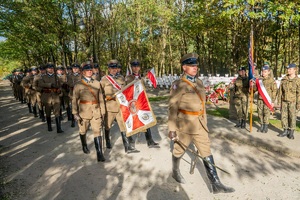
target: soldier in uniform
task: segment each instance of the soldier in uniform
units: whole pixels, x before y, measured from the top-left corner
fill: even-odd
[[[42,76],[46,75],[46,71],[45,66],[41,65],[40,65],[39,69],[39,73],[35,74],[33,79],[32,88],[35,90],[36,94],[36,98],[39,111],[39,116],[43,123],[44,121],[45,123],[44,107],[41,99],[42,89],[43,88],[39,87],[39,80],[40,80]]]
[[[66,69],[66,75],[71,75],[72,73],[72,67],[70,66],[69,65]]]
[[[78,122],[80,139],[81,139],[82,147],[84,153],[89,154],[90,152],[87,146],[86,135],[89,126],[90,124],[93,131],[94,137],[94,142],[97,154],[97,160],[102,162],[106,161],[103,155],[102,146],[102,136],[101,127],[103,123],[104,113],[105,115],[105,109],[103,95],[101,91],[100,82],[92,78],[93,72],[93,65],[89,63],[82,63],[82,77],[81,81],[77,82],[75,86],[74,85],[72,104],[72,112],[75,118]]]
[[[237,78],[233,84],[230,88],[232,91],[233,89],[234,96],[233,96],[235,107],[237,112],[237,116],[238,122],[235,126],[236,127],[246,128],[246,122],[248,114],[248,107],[249,87],[249,81],[247,76],[246,75],[246,71],[245,67],[241,67],[240,69],[239,67],[238,74],[239,74]]]
[[[56,73],[60,83],[61,87],[60,102],[61,102],[60,111],[60,119],[63,120],[62,110],[63,110],[69,107],[69,101],[67,89],[68,89],[67,82],[67,77],[64,73],[65,69],[62,65],[58,65],[56,68]],[[71,115],[70,110],[67,109],[68,120],[71,120]]]
[[[132,74],[127,75],[125,78],[125,85],[126,85],[133,81],[137,79],[142,79],[140,72],[141,68],[140,63],[140,61],[136,59],[130,63],[131,65],[132,70]],[[148,128],[144,131],[145,133],[145,135],[147,142],[148,147],[153,147],[159,144],[153,141],[155,140],[153,140],[150,128]],[[144,82],[143,80],[142,83]]]
[[[51,118],[51,111],[53,107],[53,113],[55,116],[56,125],[57,129],[57,133],[61,133],[65,132],[61,129],[61,119],[59,118],[60,114],[60,98],[59,96],[61,92],[61,85],[55,73],[54,64],[50,63],[49,62],[46,66],[47,74],[43,76],[39,79],[38,86],[42,88],[42,97],[41,95],[42,102],[45,107],[47,125],[48,127],[48,131],[52,131]]]
[[[270,76],[271,71],[270,70],[269,66],[265,65],[262,68],[262,77],[259,78],[260,81],[261,79],[262,87],[264,87],[265,88],[266,94],[263,95],[267,96],[266,95],[270,98],[272,107],[274,106],[274,102],[276,97],[277,88],[275,80],[271,77]],[[258,113],[258,117],[260,121],[261,126],[260,127],[257,131],[259,132],[266,133],[268,132],[268,127],[270,115],[270,110],[268,106],[266,104],[263,99],[262,94],[258,93],[257,107]],[[257,90],[257,87],[254,87],[255,90]]]
[[[210,148],[210,140],[208,136],[207,120],[205,104],[206,98],[205,88],[202,81],[196,77],[198,69],[198,55],[195,53],[190,53],[183,56],[180,60],[184,73],[181,79],[174,81],[171,88],[169,104],[168,124],[169,130],[169,138],[175,141],[172,153],[172,163],[173,165],[172,176],[178,183],[185,183],[185,180],[181,174],[179,168],[180,160],[185,152],[185,148],[180,143],[184,144],[185,146],[189,146],[192,141],[203,158],[203,162],[214,193],[224,192],[225,193],[233,192],[235,189],[224,186],[220,181],[214,164],[214,160]]]
[[[29,113],[33,113],[32,111],[31,98],[30,93],[30,89],[31,85],[29,84],[30,82],[30,80],[32,76],[31,70],[29,69],[25,69],[25,78],[24,76],[20,84],[24,89],[24,97],[26,100],[29,112]]]
[[[32,66],[29,70],[30,71],[28,75],[22,79],[22,85],[25,89],[25,95],[27,96],[28,102],[27,102],[30,114],[31,109],[32,107],[32,111],[34,115],[34,117],[38,117],[37,112],[36,106],[37,102],[37,96],[36,91],[33,87],[34,78],[37,74],[38,73],[37,69],[38,70],[36,66]]]
[[[72,66],[72,74],[68,77],[67,82],[67,83],[69,90],[69,96],[70,102],[72,102],[73,96],[73,91],[75,84],[81,80],[80,67],[80,65],[76,63],[75,62]],[[71,116],[71,127],[75,127],[75,119],[73,113]]]
[[[99,67],[98,63],[93,63],[93,77],[91,77],[95,80],[96,80],[100,81],[101,79],[101,75],[99,71]]]
[[[18,69],[16,69],[16,70],[15,74],[16,73],[14,78],[13,81],[15,85],[17,96],[18,100],[22,103],[25,103],[23,91],[23,87],[21,86],[21,82],[23,78],[23,75],[22,70]]]
[[[110,73],[106,76],[102,77],[101,82],[102,92],[104,93],[106,110],[105,117],[105,131],[106,147],[110,149],[112,148],[110,140],[110,130],[115,119],[116,119],[120,129],[123,143],[125,150],[126,154],[128,152],[132,152],[137,151],[133,145],[132,146],[133,140],[132,136],[128,137],[126,137],[126,132],[125,134],[126,129],[122,121],[122,117],[119,105],[116,101],[114,94],[120,90],[124,86],[125,82],[125,80],[123,76],[119,75],[117,75],[117,71],[118,61],[116,60],[110,60],[108,64],[108,71]]]
[[[280,86],[278,91],[277,100],[281,105],[281,123],[284,130],[284,131],[277,136],[282,137],[286,136],[290,139],[294,139],[294,131],[296,127],[296,123],[297,113],[300,109],[300,79],[297,75],[297,65],[292,63],[287,66],[287,75],[282,78]]]

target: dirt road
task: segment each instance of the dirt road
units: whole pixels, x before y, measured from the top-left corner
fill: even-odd
[[[272,126],[269,133],[265,134],[254,132],[250,134],[247,130],[234,128],[234,123],[226,119],[210,116],[208,117],[213,154],[217,165],[229,171],[231,176],[219,171],[219,177],[224,184],[235,188],[236,192],[228,194],[211,194],[202,162],[198,160],[194,175],[189,174],[190,162],[194,157],[189,153],[185,154],[181,163],[180,169],[187,182],[186,184],[178,184],[171,176],[171,164],[170,142],[167,136],[167,101],[151,103],[158,120],[157,126],[151,128],[155,141],[159,142],[160,148],[148,148],[145,142],[145,136],[141,133],[137,139],[136,149],[140,149],[140,153],[125,154],[118,127],[114,126],[111,132],[113,146],[112,150],[105,149],[106,162],[100,164],[96,160],[96,155],[91,132],[88,133],[88,142],[91,154],[87,155],[82,152],[78,131],[78,127],[72,128],[67,120],[62,121],[63,134],[56,134],[55,122],[53,126],[54,132],[48,132],[45,124],[28,112],[26,104],[21,104],[13,98],[11,89],[7,81],[0,81],[0,88],[0,181],[0,199],[35,199],[80,200],[84,199],[153,200],[176,199],[180,200],[193,199],[300,199],[300,134],[296,134],[295,140],[276,137],[278,130]]]

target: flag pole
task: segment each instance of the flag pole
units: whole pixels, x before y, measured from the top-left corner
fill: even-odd
[[[250,41],[251,45],[250,47],[251,49],[249,53],[252,55],[250,55],[252,59],[250,60],[249,61],[251,66],[249,67],[251,67],[252,75],[251,79],[253,78],[254,74],[253,68],[254,64],[254,48],[253,31],[253,27],[251,24]],[[252,131],[253,114],[253,101],[254,95],[252,83],[250,83],[250,118],[249,125],[250,129],[249,130],[251,134]]]

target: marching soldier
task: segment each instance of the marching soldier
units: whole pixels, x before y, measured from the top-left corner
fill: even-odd
[[[69,98],[70,100],[68,101],[72,102],[73,96],[73,91],[75,84],[81,80],[80,67],[80,65],[76,63],[75,62],[72,66],[72,73],[69,77],[68,75],[67,83],[69,90]],[[75,127],[75,119],[73,114],[71,114],[71,127]]]
[[[25,77],[23,77],[23,78],[20,85],[24,88],[24,97],[26,100],[29,112],[29,113],[33,113],[32,111],[31,98],[30,93],[30,89],[31,85],[30,84],[30,80],[32,76],[31,70],[29,69],[25,69]],[[36,116],[36,113],[35,114]]]
[[[109,74],[101,78],[101,85],[103,94],[104,92],[106,110],[105,117],[105,131],[106,147],[110,149],[112,148],[110,140],[110,131],[112,124],[114,121],[116,119],[120,129],[124,147],[126,153],[129,152],[137,151],[134,146],[131,145],[133,139],[130,135],[130,137],[126,137],[126,132],[125,134],[126,129],[123,124],[122,121],[122,117],[119,105],[116,101],[114,94],[120,90],[124,86],[125,82],[125,80],[123,76],[117,74],[118,61],[116,60],[110,60],[108,64],[108,70]]]
[[[97,160],[103,162],[105,161],[102,148],[102,136],[101,127],[103,123],[103,118],[105,113],[105,109],[103,95],[101,91],[100,82],[92,78],[93,72],[93,68],[92,64],[87,63],[83,63],[82,68],[82,77],[81,81],[77,82],[75,86],[74,85],[72,104],[72,112],[75,118],[78,122],[80,139],[81,139],[82,147],[84,153],[89,154],[90,152],[87,146],[86,135],[89,126],[90,124],[93,131],[94,137],[94,142],[97,154]]]
[[[45,123],[44,107],[41,99],[42,89],[43,88],[39,87],[39,80],[40,80],[42,76],[46,75],[46,71],[45,66],[41,65],[40,65],[39,69],[39,73],[37,73],[34,77],[32,85],[32,87],[35,91],[36,93],[36,98],[39,111],[39,116],[43,123],[44,121]]]
[[[15,76],[13,80],[14,83],[16,88],[16,91],[18,99],[21,103],[25,103],[23,91],[23,87],[21,86],[21,82],[23,78],[23,74],[22,70],[18,69],[16,69]]]
[[[63,66],[59,65],[56,68],[56,73],[58,78],[61,85],[61,89],[60,100],[61,104],[60,109],[60,119],[63,120],[62,110],[69,107],[68,95],[67,90],[66,92],[68,86],[67,85],[67,77],[64,73],[65,68]],[[71,115],[70,110],[67,109],[68,120],[71,120]]]
[[[47,126],[48,124],[48,131],[52,131],[51,118],[51,111],[53,107],[53,113],[55,116],[56,125],[57,129],[57,133],[61,133],[65,132],[61,129],[61,119],[59,118],[60,114],[60,98],[59,96],[61,92],[61,85],[55,73],[54,64],[50,63],[49,62],[46,66],[47,74],[43,76],[42,75],[40,80],[39,78],[38,86],[42,88],[42,97],[41,95],[42,102],[45,107]]]
[[[247,75],[246,77],[246,72],[245,67],[240,67],[238,71],[239,76],[237,78],[233,84],[233,85],[229,88],[233,90],[234,96],[233,95],[235,107],[237,112],[237,116],[238,122],[235,126],[236,127],[246,128],[246,122],[248,114],[248,106],[249,86],[249,81]]]
[[[125,81],[126,85],[133,81],[137,79],[142,79],[140,72],[141,67],[140,64],[139,60],[135,59],[130,63],[131,65],[132,70],[132,74],[128,75],[125,77]],[[159,144],[153,141],[155,140],[153,140],[150,128],[147,128],[145,131],[145,135],[148,147],[153,147],[157,145]],[[143,81],[142,82],[143,84]]]
[[[225,193],[233,192],[235,189],[224,186],[220,181],[214,164],[214,160],[210,148],[210,140],[208,136],[207,120],[205,104],[206,98],[205,88],[201,80],[196,77],[198,69],[198,55],[195,53],[190,53],[183,56],[180,61],[184,72],[183,76],[180,79],[173,82],[170,94],[168,119],[169,135],[170,139],[175,141],[172,155],[173,171],[172,176],[178,183],[185,183],[185,180],[181,174],[179,168],[180,160],[185,152],[183,145],[189,146],[192,141],[203,158],[203,162],[214,193],[224,192]]]
[[[277,97],[278,102],[281,104],[281,123],[284,130],[284,131],[277,136],[282,137],[286,136],[290,139],[294,139],[294,131],[296,127],[297,111],[299,111],[300,109],[300,79],[297,75],[297,65],[292,63],[287,66],[287,74],[286,76],[282,78]]]
[[[263,76],[259,78],[260,87],[264,89],[265,93],[261,91],[258,92],[258,96],[257,105],[258,115],[260,122],[261,126],[260,127],[257,131],[259,132],[266,133],[268,132],[268,128],[270,115],[270,109],[267,105],[265,101],[268,101],[269,98],[272,107],[274,106],[274,102],[276,97],[277,88],[275,80],[270,76],[271,71],[270,70],[269,66],[265,65],[264,65],[261,72]],[[257,90],[258,85],[253,89]]]

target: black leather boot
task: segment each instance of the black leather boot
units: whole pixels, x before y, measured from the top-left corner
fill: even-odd
[[[258,132],[263,132],[265,124],[261,124],[260,128],[256,131]]]
[[[32,108],[30,103],[27,103],[29,111],[29,113],[32,113]]]
[[[135,153],[140,152],[136,149],[135,148],[135,147],[130,144],[129,141],[130,139],[132,142],[132,138],[130,138],[131,136],[130,137],[126,137],[126,134],[123,132],[121,132],[122,139],[124,147],[126,153]]]
[[[287,136],[289,132],[288,129],[284,129],[284,131],[276,136],[280,137],[286,137]]]
[[[62,122],[64,120],[62,112],[62,108],[60,108],[60,113],[59,118]]]
[[[241,122],[241,128],[246,128],[246,120],[242,119]]]
[[[172,176],[177,182],[185,184],[183,183],[187,183],[186,182],[184,178],[181,174],[179,169],[180,161],[181,157],[178,158],[173,155],[172,156]]]
[[[71,111],[70,107],[68,107],[66,108],[68,121],[71,121],[72,120]]]
[[[153,141],[155,140],[153,140],[150,128],[149,128],[147,129],[146,130],[145,136],[146,138],[148,147],[150,148],[155,146],[159,144]]]
[[[268,124],[264,124],[264,126],[263,133],[267,133],[268,131]]]
[[[133,136],[129,136],[128,138],[129,144],[128,149],[128,153],[134,153],[141,152],[135,148],[135,140]]]
[[[289,130],[289,132],[287,136],[288,138],[293,140],[294,138],[294,130]]]
[[[40,110],[39,108],[39,113],[40,117],[42,120],[42,122],[45,122],[44,110]]]
[[[214,160],[212,155],[209,156],[204,158],[203,162],[208,176],[209,181],[210,180],[212,187],[212,191],[214,194],[221,193],[230,193],[236,191],[232,188],[228,187],[225,186],[221,183],[217,174],[216,168],[212,165],[214,165]]]
[[[61,128],[61,122],[60,117],[56,117],[55,120],[56,121],[57,133],[63,133],[64,132]]]
[[[242,120],[238,120],[238,123],[234,126],[238,128],[239,127],[241,127]]]
[[[75,127],[75,119],[73,113],[71,116],[71,127]]]
[[[88,148],[86,138],[86,134],[82,135],[83,134],[79,134],[80,136],[82,147],[82,149],[85,154],[89,154],[90,152]]]
[[[48,131],[53,131],[51,123],[51,117],[46,117],[48,127]]]
[[[112,148],[110,138],[110,130],[105,130],[105,136],[106,144],[106,148],[111,149]]]
[[[34,117],[38,117],[37,112],[36,106],[32,106],[33,110]]]
[[[97,161],[100,162],[98,161],[104,162],[105,160],[102,149],[102,136],[97,136],[99,137],[95,137],[94,140],[96,150],[97,154]]]

